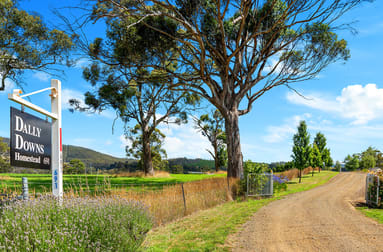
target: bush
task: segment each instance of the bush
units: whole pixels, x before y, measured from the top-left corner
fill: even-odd
[[[274,194],[276,192],[285,191],[287,188],[287,183],[289,180],[288,178],[283,176],[279,177],[280,176],[273,175],[273,190]]]
[[[146,233],[151,229],[151,220],[143,206],[135,202],[123,199],[106,197],[92,198],[78,198],[64,199],[61,205],[56,199],[49,197],[43,197],[32,201],[21,201],[3,208],[0,220],[0,249],[10,251],[133,251],[137,250],[143,241]]]

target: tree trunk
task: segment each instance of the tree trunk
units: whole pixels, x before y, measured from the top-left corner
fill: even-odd
[[[237,108],[233,111],[227,111],[225,118],[225,125],[227,145],[228,159],[227,177],[238,178],[243,178],[243,158],[241,150],[240,140],[239,125],[238,121],[239,115]]]
[[[218,150],[217,141],[216,139],[216,143],[215,141],[213,148],[214,148],[214,152],[215,168],[216,172],[220,171],[219,170],[219,163]]]
[[[217,173],[219,170],[219,161],[217,157],[215,160],[215,169]]]
[[[149,134],[147,132],[143,132],[142,141],[143,139],[143,154],[142,158],[143,164],[143,168],[146,176],[147,175],[154,175],[154,171],[153,166],[151,153],[150,138]]]
[[[299,183],[301,183],[302,171],[302,169],[299,169]]]
[[[312,167],[312,178],[314,175],[314,169],[316,168]]]

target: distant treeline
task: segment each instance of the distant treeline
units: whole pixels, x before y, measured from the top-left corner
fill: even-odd
[[[87,172],[101,171],[120,172],[131,172],[140,171],[141,169],[137,160],[124,158],[118,158],[86,148],[72,145],[63,145],[63,157],[64,163],[68,163],[72,160],[76,159],[84,163]],[[197,158],[198,159],[191,159],[185,157],[181,158],[169,159],[165,161],[165,164],[161,165],[162,169],[171,173],[205,172],[211,171],[215,171],[214,161]],[[274,162],[269,164],[261,163],[276,172],[280,172],[294,168],[292,162]],[[9,138],[4,138],[1,140],[9,144]],[[226,170],[226,167],[221,167],[221,170]]]
[[[213,160],[196,159],[180,158],[171,159],[167,160],[167,164],[162,166],[165,168],[161,169],[172,173],[177,173],[200,172],[204,172],[213,171],[215,168]],[[139,163],[135,160],[131,160],[123,162],[119,161],[111,164],[107,167],[103,168],[107,170],[120,171],[133,172],[141,170]],[[222,170],[226,170],[226,168],[222,166]]]

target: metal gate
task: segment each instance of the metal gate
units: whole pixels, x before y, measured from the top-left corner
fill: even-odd
[[[273,194],[273,174],[271,173],[259,173],[261,174],[253,173],[249,173],[247,176],[247,196],[272,196]]]
[[[380,182],[379,176],[372,174],[367,174],[366,181],[366,188],[365,195],[366,203],[371,206],[372,205],[376,206],[380,206],[381,202],[379,201],[381,200],[379,196]]]

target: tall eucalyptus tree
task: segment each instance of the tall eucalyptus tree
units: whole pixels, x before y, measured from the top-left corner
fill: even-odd
[[[345,27],[334,22],[346,12],[359,4],[364,0],[265,0],[261,1],[249,0],[103,0],[93,0],[95,4],[91,14],[92,20],[96,21],[106,18],[117,18],[127,21],[125,29],[132,33],[143,26],[161,34],[161,39],[165,38],[175,43],[171,53],[164,54],[168,62],[177,62],[177,68],[168,68],[162,64],[153,61],[147,62],[144,66],[160,71],[174,80],[172,84],[173,90],[191,91],[206,99],[217,108],[225,119],[225,128],[227,139],[228,161],[228,177],[241,177],[243,173],[243,161],[240,142],[239,117],[250,112],[254,102],[267,92],[278,86],[285,86],[292,89],[291,83],[312,79],[328,65],[339,60],[345,61],[351,56],[346,41],[337,37],[336,31]],[[163,18],[164,26],[151,24],[152,18]],[[130,62],[129,67],[137,67],[143,63]],[[160,42],[147,37],[147,44]]]

